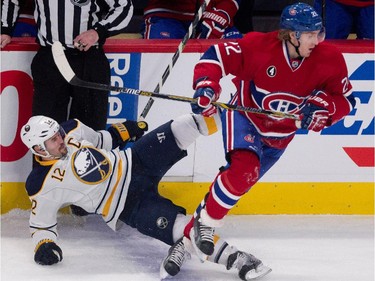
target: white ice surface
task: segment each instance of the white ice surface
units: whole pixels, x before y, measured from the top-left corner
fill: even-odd
[[[224,227],[216,231],[230,243],[241,249],[252,253],[274,270],[260,281],[374,281],[374,216],[256,216],[228,216]],[[127,226],[115,233],[97,216],[89,216],[84,223],[69,215],[62,215],[58,218],[59,244],[63,251],[63,262],[53,266],[40,266],[33,262],[33,248],[28,229],[28,211],[13,210],[9,213],[1,216],[1,281],[72,281],[138,281],[159,280],[159,264],[167,252],[169,247],[161,242],[145,236]],[[228,271],[222,266],[206,262],[201,264],[194,256],[172,280],[197,281],[225,281],[240,280],[235,271]]]

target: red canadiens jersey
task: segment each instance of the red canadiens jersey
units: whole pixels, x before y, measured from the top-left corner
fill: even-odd
[[[147,5],[144,10],[144,17],[147,18],[154,16],[169,18],[172,18],[183,21],[193,21],[195,13],[203,2],[203,0],[149,0]],[[206,10],[207,11],[211,10],[215,7],[217,9],[224,10],[232,20],[237,11],[239,6],[238,0],[211,0]]]
[[[286,42],[280,41],[277,37],[277,31],[266,33],[251,32],[236,42],[227,42],[212,46],[207,50],[196,66],[194,72],[194,89],[197,82],[204,79],[219,83],[221,77],[231,74],[235,76],[233,81],[238,91],[231,102],[243,106],[296,114],[300,114],[300,109],[314,90],[322,90],[332,97],[335,109],[331,117],[332,124],[337,122],[351,111],[352,105],[346,97],[350,95],[352,87],[348,79],[347,69],[343,56],[335,47],[328,44],[322,43],[315,47],[310,56],[299,61],[291,61],[288,56]],[[294,120],[251,113],[244,113],[255,126],[260,134],[265,136],[284,137],[291,135],[297,130]]]
[[[358,7],[364,7],[373,6],[374,4],[374,0],[333,0],[336,2],[346,5]]]

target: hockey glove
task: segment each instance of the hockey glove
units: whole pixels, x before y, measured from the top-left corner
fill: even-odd
[[[216,101],[219,97],[221,90],[220,85],[215,82],[205,80],[198,83],[196,87],[196,90],[193,97],[197,99],[197,104],[191,104],[192,109],[193,113],[197,114],[201,114],[206,117],[209,117],[217,113],[217,108],[211,104],[212,101]]]
[[[301,123],[301,128],[304,129],[311,130],[317,132],[321,131],[326,126],[331,125],[330,117],[334,112],[334,105],[330,96],[325,93],[321,91],[314,91],[311,97],[307,101],[305,105],[301,111],[302,116]]]
[[[197,37],[200,39],[220,39],[222,38],[226,28],[228,27],[230,19],[229,15],[224,11],[223,10],[219,10],[213,9],[215,10],[204,12],[202,17],[201,32],[199,36]]]
[[[111,125],[108,129],[112,137],[112,148],[119,147],[120,149],[124,148],[128,141],[135,141],[137,140],[144,135],[144,134],[148,129],[148,125],[147,123],[143,121],[138,121],[140,122],[134,121],[129,120],[122,123],[116,123]]]
[[[41,265],[51,265],[59,262],[62,261],[63,257],[61,248],[51,240],[49,239],[45,239],[40,241],[37,245],[35,249],[34,261],[37,263]]]

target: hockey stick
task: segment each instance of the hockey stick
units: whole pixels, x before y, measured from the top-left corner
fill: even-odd
[[[323,21],[323,25],[325,28],[326,22],[326,1],[324,0],[322,0],[322,12],[321,16]]]
[[[69,84],[76,86],[93,89],[107,91],[113,91],[128,94],[152,97],[165,99],[170,100],[186,102],[191,103],[197,103],[197,99],[189,97],[173,95],[163,94],[156,92],[145,91],[137,89],[128,88],[124,87],[120,87],[104,84],[87,81],[82,80],[76,76],[70,65],[66,58],[63,47],[60,42],[55,42],[52,47],[52,52],[55,63],[59,70],[62,75]],[[220,102],[212,102],[212,104],[223,109],[233,110],[254,113],[267,115],[282,118],[291,118],[289,119],[300,120],[298,115],[255,108],[247,107],[236,105],[228,104]]]
[[[204,0],[197,12],[193,21],[190,25],[188,29],[188,31],[185,35],[183,39],[178,46],[178,47],[172,58],[172,59],[165,70],[158,84],[154,90],[154,92],[160,92],[161,87],[163,86],[169,75],[177,60],[185,47],[187,42],[193,34],[193,33],[201,18],[204,12],[210,1],[211,0]],[[154,100],[151,96],[144,108],[140,116],[139,120],[145,119],[154,102]]]

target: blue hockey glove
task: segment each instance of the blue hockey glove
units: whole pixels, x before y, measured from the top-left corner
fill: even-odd
[[[217,113],[217,108],[211,104],[212,101],[216,101],[219,97],[221,90],[220,85],[214,82],[205,80],[198,83],[196,87],[196,90],[193,97],[197,99],[197,104],[191,104],[192,109],[193,113],[197,114],[201,114],[206,117],[209,117]]]
[[[143,121],[138,121],[140,122],[134,121],[129,120],[122,123],[116,123],[111,125],[108,129],[112,137],[112,142],[113,148],[118,147],[121,149],[124,148],[127,143],[127,142],[132,141],[130,142],[135,141],[142,137],[144,134],[148,129],[148,125],[147,123]]]
[[[225,31],[229,24],[229,15],[225,12],[226,11],[213,9],[212,11],[207,11],[203,13],[202,19],[201,32],[198,37],[200,39],[219,39],[223,38],[223,35]]]
[[[61,248],[51,240],[49,239],[44,239],[39,242],[35,249],[34,261],[39,264],[42,265],[51,265],[62,261],[63,257]]]
[[[332,101],[332,98],[325,93],[321,91],[315,91],[312,95],[307,101],[305,105],[301,111],[302,116],[301,123],[301,128],[318,132],[325,128],[325,126],[331,125],[330,115],[334,114],[334,105]]]

